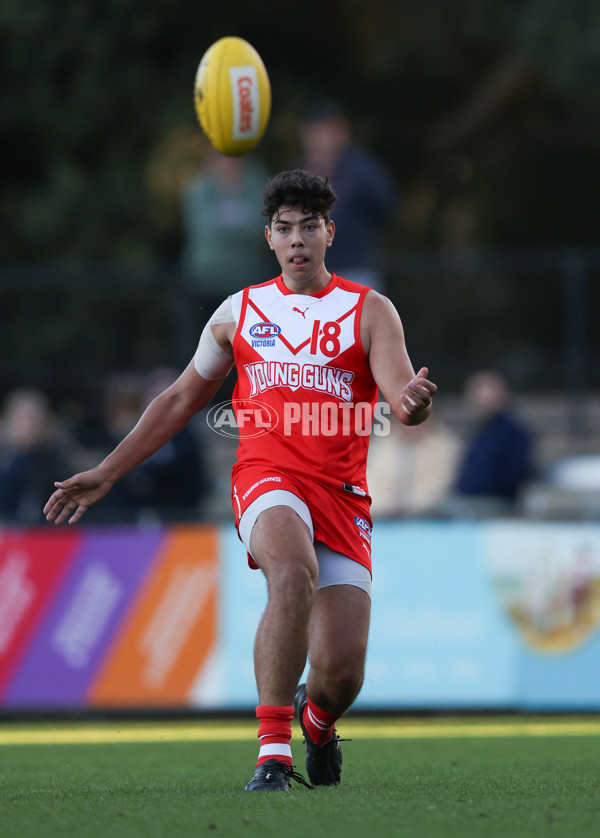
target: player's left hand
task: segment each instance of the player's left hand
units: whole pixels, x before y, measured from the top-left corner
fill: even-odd
[[[433,396],[437,390],[437,386],[432,382],[427,379],[428,372],[428,368],[421,368],[417,373],[408,383],[404,388],[400,401],[402,409],[406,413],[410,423],[418,423],[419,419],[419,415],[430,408]],[[424,414],[422,419],[426,418],[426,414]]]

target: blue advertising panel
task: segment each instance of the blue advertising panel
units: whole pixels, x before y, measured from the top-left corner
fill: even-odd
[[[375,523],[373,541],[373,609],[365,682],[355,708],[576,710],[600,709],[600,526],[503,521],[497,522],[402,521]],[[218,692],[214,694],[225,707],[252,706],[256,701],[253,661],[253,638],[266,602],[266,586],[261,573],[247,568],[244,550],[232,526],[221,530],[222,562]]]
[[[364,688],[355,707],[504,707],[514,702],[517,675],[516,632],[493,593],[487,570],[483,563],[481,526],[470,524],[387,522],[376,525],[374,539],[374,576],[372,622]],[[218,692],[225,707],[242,707],[257,702],[252,658],[254,635],[266,602],[266,585],[261,572],[248,570],[244,550],[233,527],[221,529],[221,616],[218,649]]]
[[[373,566],[374,570],[372,624],[365,685],[359,699],[361,706],[418,707],[506,707],[514,702],[517,675],[515,651],[516,633],[494,594],[482,556],[483,523],[407,522],[376,522],[373,539]]]

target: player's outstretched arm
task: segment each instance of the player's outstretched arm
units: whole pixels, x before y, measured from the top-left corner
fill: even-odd
[[[149,404],[135,427],[111,453],[95,468],[54,484],[56,488],[43,509],[46,519],[59,524],[69,518],[68,524],[75,524],[89,507],[106,495],[114,483],[158,450],[186,425],[195,413],[207,405],[223,380],[207,380],[198,373],[192,361],[177,380]]]
[[[429,369],[423,367],[415,374],[406,347],[403,327],[397,311],[389,299],[371,290],[365,300],[361,325],[361,334],[373,376],[382,394],[399,420],[406,425],[414,425],[422,423],[429,416],[433,396],[438,387],[427,378]]]

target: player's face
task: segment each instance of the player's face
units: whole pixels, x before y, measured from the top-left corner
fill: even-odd
[[[309,213],[297,208],[282,207],[265,231],[268,244],[275,253],[281,268],[284,280],[294,290],[307,289],[311,292],[325,286],[330,279],[324,264],[326,250],[332,244],[335,228],[332,220],[326,223],[321,216]]]

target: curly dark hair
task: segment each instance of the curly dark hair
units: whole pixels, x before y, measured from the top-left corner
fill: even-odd
[[[271,223],[282,206],[298,207],[307,212],[314,213],[320,216],[328,223],[330,210],[336,200],[336,196],[326,175],[322,177],[301,169],[282,172],[270,179],[267,184],[263,195],[264,203],[262,214],[268,217]]]

